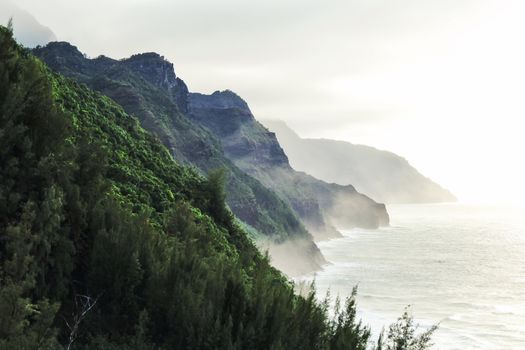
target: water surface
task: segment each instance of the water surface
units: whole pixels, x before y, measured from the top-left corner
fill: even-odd
[[[434,337],[435,349],[525,349],[525,214],[523,210],[491,207],[470,206],[457,204],[440,204],[436,205],[402,205],[390,206],[391,226],[377,230],[356,229],[344,232],[344,237],[320,243],[319,247],[331,265],[316,274],[316,286],[322,296],[330,287],[331,295],[347,296],[354,285],[359,284],[358,298],[360,313],[366,323],[370,324],[376,336],[383,326],[392,323],[409,303],[416,320],[424,327],[439,322],[440,326]]]

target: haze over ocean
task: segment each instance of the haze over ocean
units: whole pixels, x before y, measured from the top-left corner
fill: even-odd
[[[332,264],[316,274],[316,285],[321,298],[329,287],[332,296],[347,297],[354,285],[358,284],[358,308],[364,321],[370,323],[375,336],[401,314],[405,306],[410,305],[416,321],[424,328],[439,322],[440,326],[433,338],[436,345],[432,349],[522,349],[525,343],[525,222],[521,209],[476,206],[460,204],[429,204],[425,205],[392,205],[388,207],[391,217],[391,226],[377,230],[356,229],[344,232],[344,238],[321,242],[319,246],[325,256]]]

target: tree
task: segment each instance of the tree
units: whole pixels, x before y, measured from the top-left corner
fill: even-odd
[[[330,344],[329,349],[341,349],[366,350],[368,342],[370,338],[371,332],[369,328],[363,325],[361,321],[357,319],[357,305],[356,303],[357,287],[354,287],[350,296],[346,299],[345,306],[342,310],[340,308],[339,299],[336,299],[335,312],[334,320],[332,324]]]
[[[225,203],[226,197],[225,185],[226,181],[226,168],[219,168],[209,172],[207,178],[205,189],[208,200],[208,209],[212,217],[218,221],[218,222],[223,224],[227,222],[231,215]]]
[[[403,315],[396,322],[389,326],[387,335],[385,340],[383,334],[381,334],[378,343],[377,350],[423,350],[428,349],[432,346],[431,339],[432,334],[437,330],[438,325],[434,325],[425,331],[417,335],[416,333],[420,325],[414,325],[413,316],[408,313],[408,306],[404,311]]]
[[[59,303],[50,303],[47,299],[33,300],[30,296],[35,287],[35,276],[38,270],[31,252],[37,238],[30,230],[35,217],[33,204],[27,204],[18,224],[8,226],[5,230],[0,231],[0,238],[3,242],[3,252],[0,256],[0,350],[15,349],[55,349],[57,345],[56,338],[56,330],[52,325],[59,306]]]
[[[93,298],[87,295],[75,294],[75,308],[70,320],[65,319],[66,325],[69,331],[68,341],[66,349],[69,350],[75,341],[77,339],[80,325],[82,322],[97,303],[99,297]]]

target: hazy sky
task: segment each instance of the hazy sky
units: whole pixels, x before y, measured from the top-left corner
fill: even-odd
[[[464,200],[515,200],[525,197],[524,142],[525,85],[525,0],[267,0],[263,1],[231,0],[113,0],[16,0],[17,4],[31,13],[42,23],[51,28],[59,39],[70,41],[92,57],[102,54],[117,58],[144,51],[157,51],[175,63],[177,74],[186,81],[192,91],[207,92],[230,88],[245,98],[258,119],[283,119],[303,136],[336,138],[394,151],[404,156],[423,173],[450,189]]]

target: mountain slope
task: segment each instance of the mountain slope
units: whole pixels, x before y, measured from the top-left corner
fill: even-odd
[[[225,206],[220,178],[215,173],[205,180],[195,170],[176,163],[166,148],[152,135],[141,128],[138,121],[110,99],[66,78],[52,73],[27,51],[17,46],[9,30],[0,28],[0,242],[0,347],[7,349],[208,349],[365,349],[371,334],[355,320],[355,301],[350,300],[341,316],[332,321],[328,319],[326,307],[317,304],[313,293],[306,299],[294,294],[291,286],[260,254]]]
[[[297,261],[293,268],[275,258],[274,263],[281,268],[287,268],[286,272],[292,274],[302,273],[317,269],[325,262],[320,252],[313,243],[310,235],[285,201],[254,178],[248,175],[232,163],[224,154],[221,143],[213,134],[187,118],[183,113],[187,108],[188,89],[183,81],[176,76],[173,65],[156,53],[137,54],[127,59],[118,61],[103,56],[93,59],[86,58],[76,47],[64,42],[56,42],[32,51],[54,70],[85,84],[111,98],[121,105],[127,113],[137,116],[142,126],[156,134],[179,162],[197,167],[203,174],[218,168],[227,168],[227,203],[235,215],[264,236],[258,238],[267,247],[274,247],[274,243],[281,243],[288,239],[296,242],[289,248],[294,251]]]
[[[49,28],[44,26],[37,21],[33,15],[17,6],[16,4],[8,0],[2,0],[0,3],[0,25],[4,25],[8,23],[9,19],[12,19],[13,23],[14,35],[20,43],[27,47],[35,47],[39,45],[44,45],[51,41],[56,41],[56,36]]]
[[[240,168],[261,181],[263,184],[281,194],[317,237],[322,238],[334,235],[332,224],[342,228],[359,227],[375,227],[388,224],[388,216],[384,206],[357,192],[352,185],[343,186],[324,182],[304,173],[295,171],[290,165],[287,157],[276,138],[274,133],[270,132],[254,118],[246,102],[229,90],[208,95],[191,93],[189,101],[189,116],[194,120],[213,132],[222,142],[225,154],[230,159]]]
[[[377,200],[388,203],[448,202],[457,200],[454,195],[431,180],[422,175],[403,158],[391,152],[381,151],[371,147],[360,145],[355,145],[347,142],[321,139],[302,139],[285,124],[279,121],[264,121],[265,125],[271,130],[275,132],[279,141],[286,151],[292,165],[295,169],[306,172],[326,181],[341,184],[352,184],[361,192],[366,194]]]

